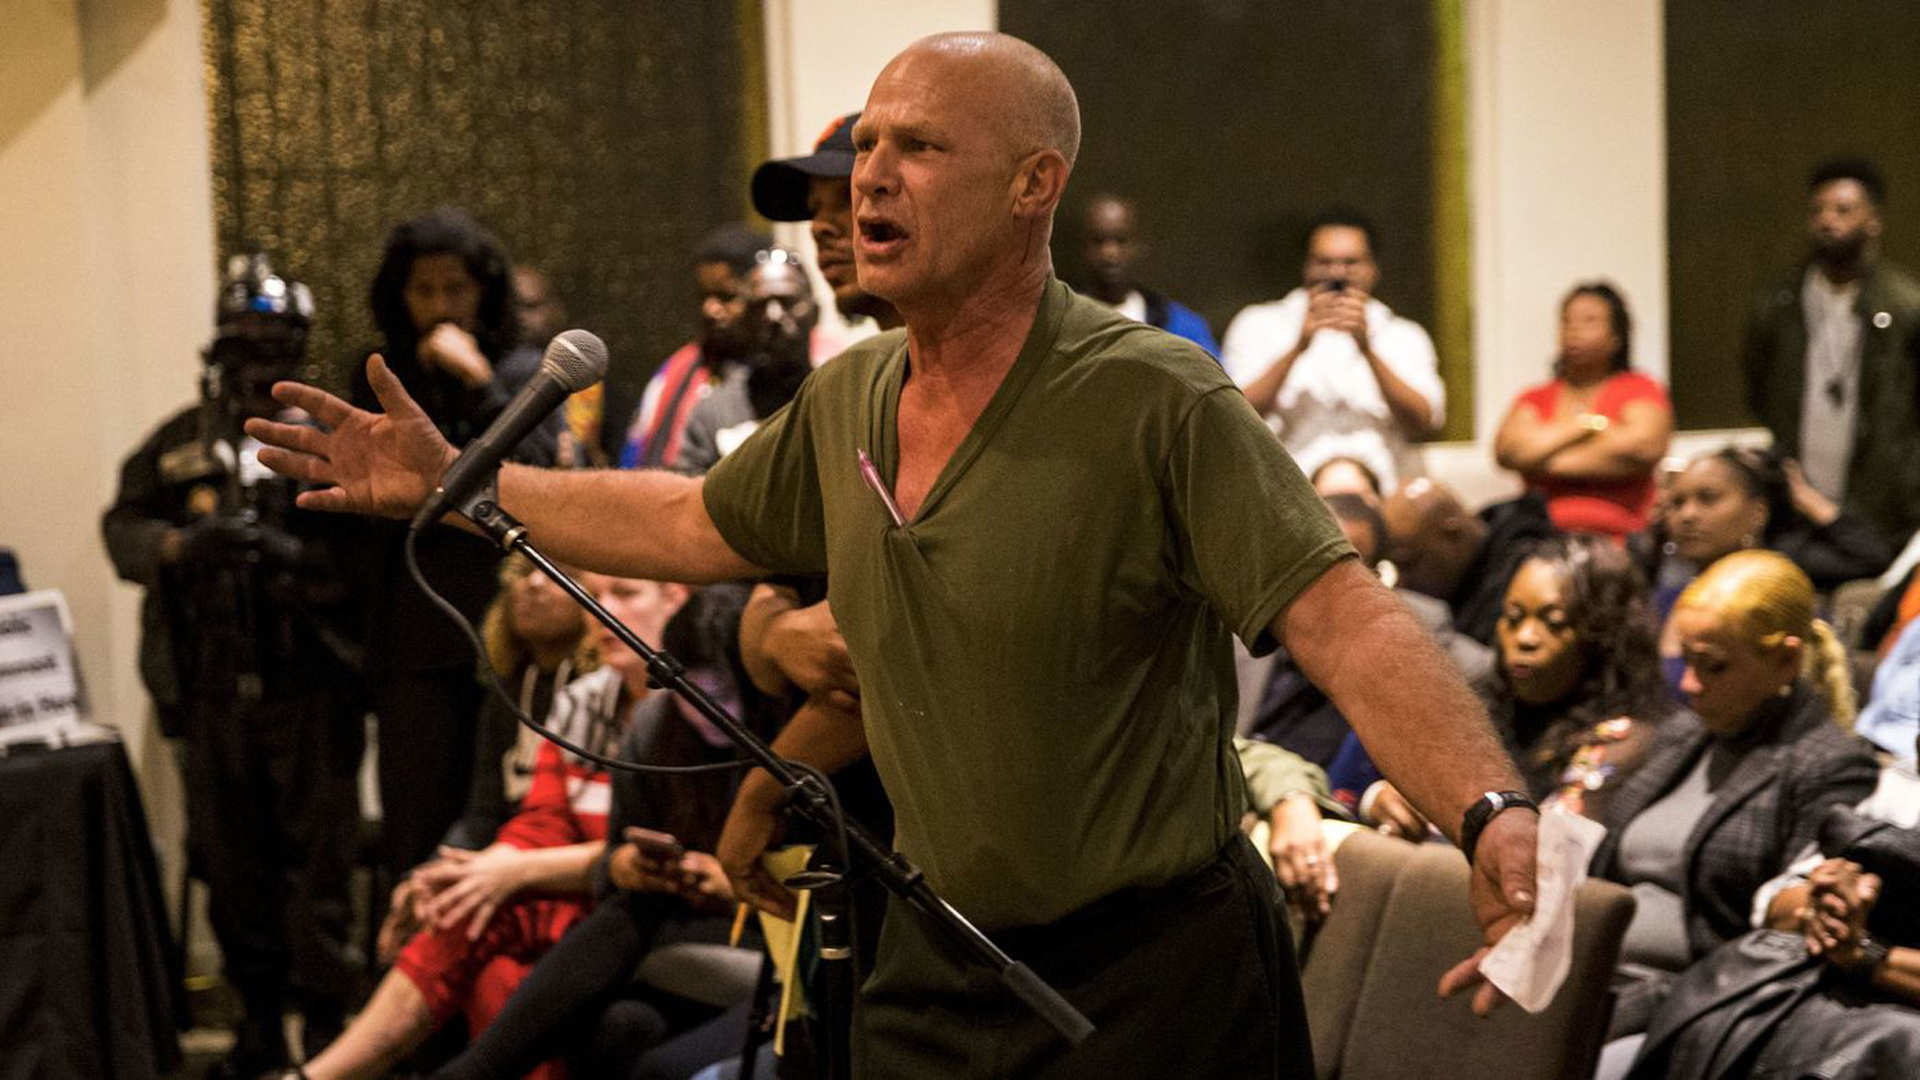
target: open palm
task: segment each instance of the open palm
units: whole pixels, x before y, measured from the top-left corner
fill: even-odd
[[[259,461],[278,472],[319,488],[299,494],[298,505],[308,509],[407,518],[422,503],[457,453],[377,354],[368,359],[367,375],[384,412],[376,413],[354,407],[337,396],[304,383],[282,382],[273,387],[274,398],[286,405],[303,410],[318,422],[319,428],[262,419],[247,420],[246,431],[264,444]]]

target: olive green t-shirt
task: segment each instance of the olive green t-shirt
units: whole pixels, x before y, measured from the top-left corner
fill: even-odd
[[[896,408],[910,366],[903,332],[886,333],[858,344],[812,375],[789,405],[707,474],[703,499],[719,531],[738,554],[773,572],[828,574],[830,602],[859,676],[867,742],[896,813],[896,845],[960,911],[987,929],[1049,922],[1123,887],[1159,885],[1199,866],[1229,840],[1247,798],[1231,741],[1236,699],[1229,630],[1263,652],[1267,627],[1303,587],[1352,550],[1298,469],[1218,365],[1196,345],[1126,318],[1050,279],[1028,340],[995,395],[941,473],[913,521],[897,527],[858,464],[864,449],[889,489],[897,467]]]

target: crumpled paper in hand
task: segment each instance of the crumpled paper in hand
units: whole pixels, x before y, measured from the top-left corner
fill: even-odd
[[[1479,970],[1491,983],[1529,1013],[1538,1013],[1548,1006],[1570,971],[1575,903],[1580,884],[1586,879],[1591,856],[1608,830],[1596,822],[1556,807],[1542,812],[1538,833],[1536,903],[1534,913],[1503,936],[1481,961]]]

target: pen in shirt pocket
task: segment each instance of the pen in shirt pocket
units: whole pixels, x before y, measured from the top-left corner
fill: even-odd
[[[859,449],[857,453],[859,470],[863,479],[878,497],[892,522],[897,527],[905,527],[906,521],[898,505],[880,475],[870,456],[864,449]]]

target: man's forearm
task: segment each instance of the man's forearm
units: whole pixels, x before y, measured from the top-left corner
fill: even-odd
[[[1519,789],[1523,785],[1487,718],[1484,708],[1407,608],[1358,564],[1350,560],[1332,566],[1281,615],[1275,627],[1304,673],[1333,699],[1381,770],[1421,812],[1457,841],[1464,813],[1485,791]]]
[[[756,688],[769,695],[783,694],[791,683],[767,646],[769,633],[780,616],[800,608],[798,590],[784,586],[763,583],[755,586],[740,619],[739,641],[742,663]]]
[[[1385,362],[1369,349],[1364,355],[1375,377],[1390,412],[1411,439],[1424,439],[1434,432],[1433,411],[1427,399],[1397,374]]]
[[[758,576],[760,571],[730,549],[708,515],[702,498],[703,480],[656,470],[605,470],[555,471],[507,464],[500,472],[500,502],[508,512],[525,524],[542,551],[558,561],[586,569],[620,576],[689,583],[708,582]]]
[[[857,761],[868,752],[862,720],[857,713],[829,705],[817,698],[810,699],[798,709],[772,743],[773,750],[782,758],[810,765],[829,775]],[[783,795],[781,785],[763,769],[755,768],[743,779],[737,799],[766,809],[775,805]]]
[[[1259,376],[1250,382],[1244,389],[1244,394],[1257,413],[1263,416],[1269,415],[1275,411],[1278,395],[1295,363],[1303,351],[1297,347],[1281,355]]]

